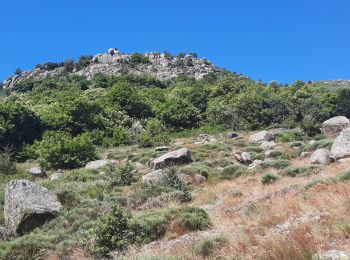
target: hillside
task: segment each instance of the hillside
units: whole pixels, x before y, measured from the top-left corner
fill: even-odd
[[[287,86],[274,82],[267,84],[236,73],[227,71],[192,53],[174,56],[169,53],[122,54],[116,49],[110,49],[107,53],[82,57],[78,60],[38,65],[34,71],[21,72],[5,81],[0,93],[0,259],[178,259],[348,259],[350,255],[349,230],[350,128],[350,90],[345,83],[334,81],[306,83],[299,81]]]

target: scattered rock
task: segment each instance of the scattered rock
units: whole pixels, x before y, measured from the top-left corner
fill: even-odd
[[[310,158],[310,162],[313,164],[328,164],[332,162],[331,157],[330,151],[328,149],[322,148],[321,149],[317,149],[317,150],[313,152]]]
[[[232,188],[229,192],[230,196],[235,197],[241,197],[243,195],[240,189],[236,187]]]
[[[315,144],[317,142],[315,140],[311,140],[311,142],[310,140],[308,144],[311,145]]]
[[[243,165],[244,164],[250,164],[252,161],[250,153],[246,152],[242,152],[241,155]]]
[[[300,158],[305,158],[310,157],[311,153],[312,152],[303,152],[300,154]]]
[[[260,160],[254,160],[253,163],[248,166],[249,169],[252,170],[256,169],[257,167],[264,163],[264,161]]]
[[[56,181],[60,179],[61,178],[63,174],[59,172],[57,172],[55,173],[50,176],[50,180],[52,181]]]
[[[46,222],[52,219],[62,210],[62,206],[53,193],[47,189],[27,180],[16,180],[8,183],[5,189],[5,201],[4,206],[5,224],[9,231],[14,234],[16,233],[21,235],[41,226]]]
[[[188,148],[181,148],[181,149],[174,151],[169,152],[153,160],[150,165],[155,170],[167,167],[167,166],[178,165],[192,163],[191,152]]]
[[[227,134],[227,138],[232,139],[239,137],[239,134],[234,132],[229,133]]]
[[[249,139],[250,142],[254,143],[266,141],[271,141],[275,139],[274,134],[272,132],[266,131],[263,131],[256,133],[250,136]]]
[[[33,167],[29,169],[29,174],[30,174],[35,177],[39,177],[43,178],[47,177],[47,176],[46,172],[42,169],[37,167]]]
[[[157,147],[154,149],[156,153],[157,152],[161,152],[168,151],[171,149],[167,146],[160,146],[162,147]]]
[[[134,165],[137,170],[141,170],[146,168],[146,166],[138,162],[135,162]]]
[[[101,168],[110,164],[116,164],[117,162],[117,160],[109,159],[105,159],[103,160],[98,160],[92,161],[86,164],[85,168],[88,169],[97,169]]]
[[[312,259],[315,260],[350,260],[350,252],[341,251],[337,250],[329,250],[331,251],[319,252],[315,255],[314,255]]]
[[[197,138],[197,142],[196,140],[195,144],[205,144],[210,143],[217,142],[217,139],[214,137],[210,135],[206,134],[200,134]]]
[[[340,134],[335,140],[331,148],[331,154],[335,159],[339,159],[349,157],[350,155],[350,128],[348,128],[343,130],[342,130]]]
[[[349,119],[344,116],[337,116],[332,118],[327,120],[328,121],[323,122],[321,130],[325,135],[332,135],[341,132],[342,130],[347,128],[350,127],[350,123]]]
[[[166,173],[162,170],[156,170],[154,171],[143,176],[142,175],[142,180],[143,184],[148,185],[156,185],[160,184],[164,182],[166,177]]]
[[[260,146],[261,149],[265,150],[270,149],[277,146],[277,145],[278,144],[273,141],[263,141]]]

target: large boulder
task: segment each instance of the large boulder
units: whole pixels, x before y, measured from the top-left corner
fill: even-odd
[[[5,223],[8,230],[11,234],[24,234],[40,226],[54,218],[61,210],[62,206],[53,193],[47,189],[27,180],[15,180],[8,183],[5,189],[5,196],[4,209]]]
[[[331,155],[330,151],[328,149],[322,148],[321,149],[317,149],[317,150],[313,152],[310,158],[310,162],[313,164],[328,164],[332,162]]]
[[[161,184],[165,181],[166,177],[166,173],[162,170],[156,170],[154,171],[143,176],[142,175],[142,180],[143,184],[148,185],[156,185]]]
[[[191,151],[187,148],[181,148],[181,149],[169,152],[155,159],[151,162],[151,167],[155,170],[164,168],[168,166],[185,164],[190,163],[192,162],[191,153]]]
[[[106,166],[112,164],[116,164],[117,162],[117,160],[109,159],[106,159],[102,160],[98,160],[92,161],[86,164],[85,168],[88,169],[95,169],[95,170]]]
[[[275,139],[275,137],[273,133],[269,131],[263,131],[256,133],[250,136],[249,139],[250,142],[255,143],[266,141],[271,141]]]
[[[335,159],[339,159],[349,157],[350,155],[350,128],[345,128],[347,129],[342,130],[338,137],[335,140],[331,148],[331,154]]]
[[[350,127],[350,123],[349,119],[344,116],[336,116],[338,117],[334,117],[324,122],[323,122],[321,130],[326,135],[332,135],[341,132],[342,130],[347,128]]]

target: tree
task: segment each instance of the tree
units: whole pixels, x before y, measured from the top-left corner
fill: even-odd
[[[193,128],[199,126],[201,119],[200,111],[196,108],[189,102],[182,99],[178,99],[174,98],[176,99],[169,100],[163,105],[159,116],[162,121],[169,127],[175,130],[182,130],[188,128]]]
[[[6,102],[4,103],[0,103],[0,126],[2,126],[2,137],[0,140],[0,147],[6,147],[4,146],[12,147],[16,151],[20,150],[24,145],[33,143],[35,139],[39,138],[41,135],[43,130],[43,126],[41,121],[32,111],[25,107],[17,103]]]

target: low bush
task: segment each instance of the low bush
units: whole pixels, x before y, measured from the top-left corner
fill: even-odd
[[[194,249],[195,254],[204,257],[208,257],[212,255],[214,251],[222,247],[223,246],[227,245],[229,241],[228,237],[222,234],[213,237],[209,237],[205,238],[199,242],[197,244]]]
[[[264,185],[269,184],[271,184],[277,181],[278,180],[278,176],[270,173],[266,173],[268,174],[263,175],[261,179],[261,181]]]
[[[127,165],[123,165],[118,168],[117,168],[113,165],[109,165],[105,168],[106,174],[110,175],[110,186],[114,187],[115,186],[125,186],[130,185],[137,180],[134,167],[129,163],[125,164]]]
[[[316,150],[322,148],[330,149],[332,145],[334,140],[332,139],[322,139],[320,140],[319,140],[310,144],[307,144],[303,146],[302,150],[306,152]]]
[[[64,206],[69,208],[77,206],[80,202],[80,199],[76,193],[76,192],[70,189],[63,189],[57,192],[56,193],[58,199],[62,204]]]
[[[282,160],[277,160],[265,162],[260,166],[263,168],[269,168],[280,169],[284,168],[288,166],[290,162],[288,160],[280,159]]]
[[[223,180],[230,180],[248,174],[248,170],[244,166],[238,165],[230,165],[223,168],[223,169],[220,173],[219,178]]]
[[[134,235],[130,228],[129,224],[131,217],[131,213],[125,209],[117,206],[115,206],[110,213],[107,214],[101,219],[99,224],[96,229],[96,241],[99,247],[101,252],[105,255],[112,251],[116,250],[120,251],[124,250],[132,243],[134,239]]]
[[[282,173],[287,176],[291,177],[295,177],[299,175],[310,175],[316,173],[319,168],[318,166],[312,165],[304,165],[306,166],[293,167],[289,167],[284,169]]]
[[[287,142],[302,141],[306,138],[305,134],[302,131],[298,130],[293,130],[295,131],[285,132],[284,132],[276,134],[276,138],[278,142],[286,143]]]

